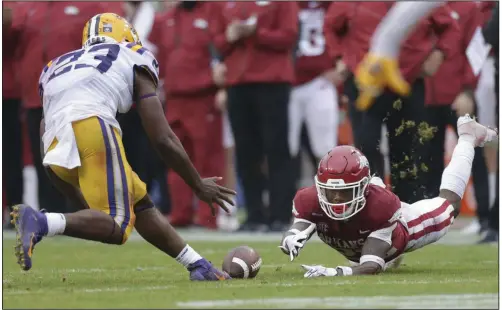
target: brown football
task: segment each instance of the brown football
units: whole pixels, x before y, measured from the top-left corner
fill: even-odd
[[[243,279],[250,278],[254,278],[258,273],[262,264],[262,260],[259,254],[252,248],[248,246],[240,246],[233,249],[225,256],[222,267],[223,271],[227,272],[232,278],[239,278]]]

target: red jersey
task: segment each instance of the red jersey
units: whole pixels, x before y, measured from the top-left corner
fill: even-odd
[[[369,184],[366,199],[366,204],[362,210],[346,221],[333,220],[326,215],[320,206],[315,186],[310,187],[299,190],[294,199],[293,213],[296,218],[306,220],[316,224],[316,230],[319,237],[322,241],[339,252],[349,260],[355,262],[359,262],[364,244],[369,236],[388,242],[392,247],[385,258],[387,263],[405,251],[409,236],[405,221],[402,215],[401,200],[390,191],[377,185]]]
[[[211,2],[211,6],[215,6],[210,24],[214,44],[216,48],[223,57],[227,67],[226,82],[228,86],[250,83],[292,83],[294,79],[294,73],[293,54],[298,34],[297,20],[298,16],[298,6],[296,2],[278,1],[228,1],[224,2]],[[241,39],[233,43],[228,43],[225,34],[227,26],[234,20],[249,21],[253,15],[257,17],[257,27],[255,32],[252,36]]]
[[[294,85],[299,85],[308,82],[334,66],[333,62],[328,52],[326,41],[323,31],[324,19],[325,14],[330,6],[331,2],[317,1],[299,1],[298,4],[300,9],[299,13],[300,33],[298,47],[296,54],[295,72],[296,76]]]
[[[166,13],[160,14],[155,19],[156,26],[153,32],[152,39],[158,46],[158,59],[163,81],[167,96],[204,94],[214,92],[217,88],[212,79],[211,63],[212,59],[211,52],[211,44],[212,38],[209,32],[209,24],[215,5],[208,2],[198,2],[191,10],[183,8],[179,5]]]

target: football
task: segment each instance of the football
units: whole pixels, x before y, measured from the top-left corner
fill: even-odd
[[[262,264],[262,260],[259,254],[252,248],[248,246],[240,246],[233,249],[225,256],[222,267],[223,271],[227,272],[232,278],[242,279],[253,278],[257,275],[259,271]]]

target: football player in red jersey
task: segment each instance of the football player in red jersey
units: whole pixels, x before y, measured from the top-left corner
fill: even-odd
[[[449,164],[443,172],[439,197],[423,200],[410,204],[402,201],[390,191],[386,189],[381,179],[370,174],[369,163],[365,156],[353,146],[336,146],[321,159],[315,179],[315,185],[298,191],[293,202],[294,223],[282,239],[280,248],[293,259],[298,256],[300,250],[316,230],[322,241],[336,250],[348,259],[353,267],[340,266],[332,268],[302,265],[306,271],[304,277],[361,275],[378,273],[384,270],[404,253],[413,251],[437,241],[444,236],[458,214],[462,197],[469,179],[474,155],[474,148],[496,139],[499,132],[481,125],[469,116],[465,115],[457,120],[459,139]]]
[[[308,139],[316,162],[337,143],[338,104],[338,95],[335,86],[343,81],[328,50],[323,32],[324,18],[326,11],[332,2],[318,1],[298,1],[299,11],[300,34],[296,53],[294,86],[291,92],[289,106],[289,143],[291,154],[297,156],[300,149],[302,127],[304,123],[307,129]]]

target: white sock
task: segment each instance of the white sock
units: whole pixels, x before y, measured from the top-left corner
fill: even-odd
[[[462,198],[469,180],[471,172],[473,159],[475,154],[474,147],[474,143],[470,137],[465,137],[465,139],[463,134],[459,139],[457,144],[454,149],[450,162],[443,172],[440,189],[450,190]]]
[[[176,258],[176,261],[183,265],[186,269],[189,265],[197,261],[202,258],[198,253],[187,244]]]
[[[53,236],[63,234],[66,226],[66,220],[65,216],[61,213],[46,213],[47,223],[48,227],[48,231],[47,236]]]

